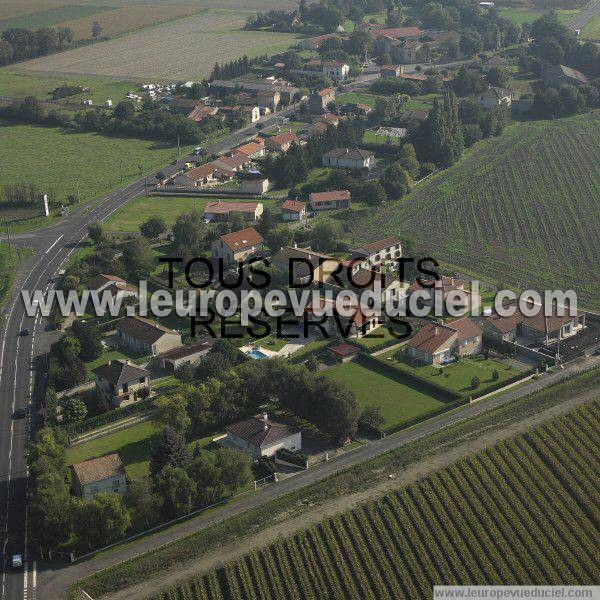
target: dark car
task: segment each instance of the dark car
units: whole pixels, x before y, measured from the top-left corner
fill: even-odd
[[[13,414],[14,418],[17,419],[21,419],[26,417],[29,413],[29,408],[27,405],[26,407],[22,407],[15,410]]]
[[[24,329],[20,331],[20,333],[21,336],[28,336],[30,334],[30,330],[27,328]]]

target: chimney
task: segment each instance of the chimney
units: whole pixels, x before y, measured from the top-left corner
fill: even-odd
[[[434,336],[437,336],[438,334],[438,329],[437,325],[434,329]]]
[[[347,155],[349,152],[349,148],[346,147],[345,152]]]
[[[266,421],[267,419],[268,421],[268,414],[267,412],[263,412],[261,418]]]
[[[269,427],[267,423],[264,423],[264,430],[267,431]]]
[[[294,242],[293,246],[296,250],[298,247],[298,243],[296,242]]]

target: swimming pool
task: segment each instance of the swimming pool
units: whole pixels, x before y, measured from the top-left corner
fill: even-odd
[[[247,355],[251,358],[256,360],[261,359],[268,358],[268,355],[260,351],[259,349],[254,348],[248,352]]]

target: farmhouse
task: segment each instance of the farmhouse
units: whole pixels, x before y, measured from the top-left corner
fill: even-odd
[[[357,148],[352,149],[346,148],[336,148],[324,154],[322,158],[322,165],[326,167],[335,167],[355,169],[361,169],[363,168],[372,169],[375,164],[374,153],[369,151]]]
[[[345,81],[349,74],[350,67],[346,62],[335,60],[326,60],[312,59],[305,65],[309,70],[314,69],[321,70],[324,76],[336,81]]]
[[[379,270],[386,262],[394,261],[402,256],[402,248],[400,240],[396,237],[389,237],[377,241],[366,244],[351,251],[351,258],[356,259],[361,268]]]
[[[306,215],[306,203],[291,199],[286,199],[283,203],[281,207],[282,219],[285,221],[298,221],[304,219]]]
[[[96,391],[99,396],[103,398],[115,409],[125,403],[147,397],[151,391],[149,372],[145,369],[132,364],[128,361],[116,359],[100,366],[93,370]]]
[[[311,113],[322,113],[326,109],[328,104],[334,101],[336,96],[335,88],[325,88],[319,91],[312,93],[309,98],[309,108]]]
[[[127,490],[127,482],[125,469],[117,453],[113,453],[104,456],[71,465],[72,477],[72,489],[73,493],[87,501],[92,500],[95,495],[99,493],[115,493],[124,494]]]
[[[252,255],[262,251],[264,241],[260,233],[250,226],[249,228],[227,234],[220,237],[212,242],[212,255],[215,260],[221,259],[228,264],[235,262],[242,262]]]
[[[565,65],[557,65],[545,70],[542,74],[542,79],[545,84],[556,83],[556,84],[567,83],[575,85],[588,84],[588,78],[581,72]]]
[[[452,361],[456,357],[468,356],[481,353],[482,349],[482,329],[469,318],[464,318],[444,324],[428,323],[407,343],[408,355],[416,361],[426,364],[441,365]]]
[[[270,151],[277,152],[287,152],[293,143],[297,144],[301,143],[297,135],[293,131],[288,131],[266,138],[265,143],[266,148]]]
[[[208,117],[217,115],[218,111],[217,107],[206,106],[202,104],[199,104],[189,113],[187,118],[192,120],[196,122],[200,122]]]
[[[169,372],[174,373],[176,369],[185,364],[195,365],[200,359],[210,351],[212,344],[208,341],[197,341],[196,343],[169,350],[160,354],[156,357],[159,367]]]
[[[226,428],[226,437],[220,440],[222,444],[252,455],[255,459],[274,456],[279,449],[284,449],[295,451],[300,451],[302,442],[301,431],[273,418],[269,417],[268,413],[261,413]]]
[[[351,193],[347,190],[334,190],[336,191],[314,192],[309,194],[309,203],[311,208],[314,212],[318,212],[326,210],[341,209],[349,208],[351,201]]]
[[[241,213],[245,221],[255,221],[260,219],[263,213],[264,208],[262,203],[252,202],[229,202],[217,201],[208,203],[204,209],[203,218],[212,221],[225,221],[229,220],[231,214],[236,213]]]
[[[182,345],[182,341],[180,333],[159,324],[150,319],[138,316],[130,317],[129,316],[122,319],[117,326],[117,336],[120,344],[129,348],[143,355],[153,356]]]
[[[278,84],[264,80],[256,81],[247,81],[243,79],[225,80],[215,80],[211,82],[210,86],[217,94],[228,95],[240,89],[256,93],[258,99],[260,96],[260,92],[267,92],[266,97],[274,98],[271,92],[277,92],[282,99],[287,103],[292,103],[300,93],[299,88],[289,85],[284,85]]]
[[[477,102],[485,109],[490,109],[503,103],[510,107],[512,100],[512,92],[508,90],[494,86],[490,86],[488,89],[482,92],[477,95]]]
[[[317,50],[321,43],[331,38],[338,37],[340,36],[336,33],[331,33],[304,39],[299,42],[298,45],[301,49],[310,50]]]

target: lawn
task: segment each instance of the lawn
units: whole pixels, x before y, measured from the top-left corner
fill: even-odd
[[[392,350],[377,358],[399,369],[416,375],[437,385],[466,397],[470,396],[475,391],[480,392],[500,382],[510,379],[521,372],[514,367],[508,369],[507,365],[496,360],[472,357],[462,359],[443,368],[443,374],[439,373],[440,368],[429,365],[413,368],[410,364],[410,358],[403,353],[404,359],[399,361],[395,358],[397,351]],[[471,386],[471,382],[474,377],[478,377],[481,383],[474,391]],[[496,382],[492,377],[494,371],[498,372],[499,377]]]
[[[66,202],[67,195],[77,195],[77,188],[82,202],[98,197],[137,178],[162,166],[174,155],[175,149],[160,143],[138,139],[109,137],[93,133],[83,133],[64,130],[59,128],[28,125],[19,125],[0,122],[0,188],[5,184],[32,183],[45,192],[54,190],[58,203]],[[121,182],[121,167],[123,178]]]
[[[353,343],[368,351],[372,348],[388,342],[396,341],[400,342],[401,340],[391,333],[387,327],[382,326],[376,329],[376,330],[361,338],[353,340]]]
[[[596,15],[586,26],[581,33],[581,37],[586,40],[590,40],[596,42],[600,41],[600,15]]]
[[[401,143],[402,138],[390,137],[389,136],[377,135],[375,130],[369,130],[364,132],[363,141],[364,143],[387,144],[389,139],[391,145],[397,145]]]
[[[501,16],[509,19],[518,24],[531,23],[541,17],[549,11],[546,11],[537,9],[517,8],[501,8]],[[564,23],[573,18],[580,11],[577,9],[560,9],[556,11],[559,21]]]
[[[357,103],[364,104],[369,106],[374,107],[379,96],[375,95],[361,93],[347,92],[336,97],[336,103],[340,104],[349,103]]]
[[[128,477],[132,479],[138,478],[148,473],[149,454],[152,440],[159,430],[152,421],[144,421],[131,427],[118,431],[107,436],[68,448],[66,453],[67,463],[72,464],[117,451],[125,467]],[[218,433],[213,434],[192,440],[188,445],[188,449],[192,452],[196,442],[200,441],[201,448],[205,448]]]
[[[323,372],[324,375],[345,383],[356,395],[361,409],[371,405],[379,406],[385,422],[383,426],[384,430],[403,424],[427,413],[443,408],[447,404],[413,387],[398,382],[379,372],[373,370],[357,363],[351,363],[336,366]]]

